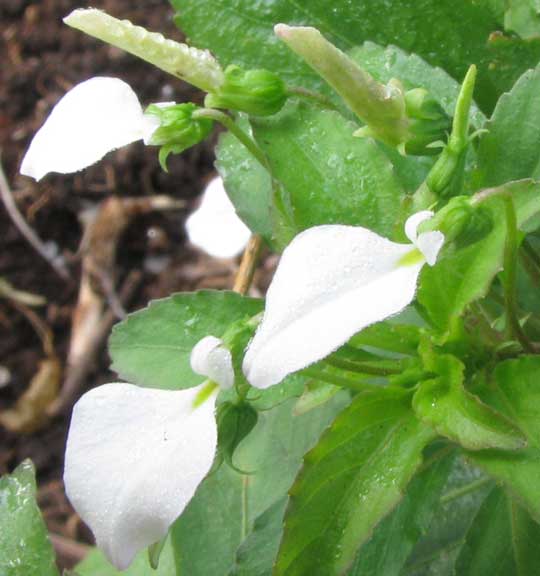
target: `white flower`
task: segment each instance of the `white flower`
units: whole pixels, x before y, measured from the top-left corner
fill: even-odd
[[[355,333],[372,324],[399,312],[414,299],[418,276],[425,263],[433,266],[445,238],[439,230],[416,235],[419,224],[432,216],[432,212],[424,211],[411,216],[406,223],[405,231],[412,244],[394,243],[364,228],[340,225],[326,225],[314,227],[299,234],[285,250],[267,294],[265,313],[261,324],[247,350],[243,364],[243,370],[249,382],[259,388],[266,388],[278,383],[286,376],[327,356],[349,340]]]
[[[34,137],[21,165],[21,173],[39,180],[49,172],[56,172],[65,174],[79,171],[97,162],[109,152],[138,140],[143,140],[148,143],[153,133],[159,126],[159,122],[155,116],[145,115],[137,96],[127,83],[115,78],[95,77],[77,85],[65,94],[53,109],[46,121]]]
[[[237,215],[235,209],[226,192],[221,178],[217,177],[212,180],[205,189],[200,207],[186,220],[186,229],[191,243],[213,256],[220,258],[230,258],[239,254],[245,247],[251,234],[250,230],[240,219]]]
[[[207,336],[198,342],[192,350],[190,361],[192,370],[196,373],[206,376],[218,384],[224,389],[232,388],[234,381],[234,375],[231,352],[223,345],[221,340],[213,336]]]
[[[77,512],[94,533],[97,545],[120,571],[127,568],[138,551],[158,541],[166,535],[170,526],[182,512],[211,468],[217,444],[217,429],[214,415],[215,393],[208,399],[201,391],[201,386],[185,390],[171,391],[144,388],[124,383],[113,383],[98,387],[85,394],[74,407],[66,448],[64,479],[67,495]],[[220,341],[204,339],[202,344],[194,348],[192,362],[214,380],[232,385],[232,359],[221,352]]]

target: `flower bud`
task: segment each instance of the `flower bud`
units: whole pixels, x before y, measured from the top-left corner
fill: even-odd
[[[437,142],[445,141],[447,136],[451,129],[451,119],[437,101],[423,88],[416,88],[405,93],[405,107],[408,120],[408,127],[409,137],[406,142],[405,149],[408,154],[417,155],[432,155],[440,153],[440,149],[435,146],[429,146]]]
[[[419,228],[423,232],[430,230],[438,230],[443,233],[447,241],[459,241],[460,244],[465,245],[478,240],[490,231],[492,224],[490,219],[481,206],[474,206],[471,202],[471,198],[466,196],[457,196],[450,199],[451,200],[432,217],[425,225]]]
[[[158,128],[154,131],[149,139],[148,144],[161,146],[159,154],[159,160],[163,169],[167,171],[166,162],[170,153],[179,153],[205,139],[211,131],[214,122],[207,118],[193,118],[192,113],[199,108],[194,103],[184,103],[182,104],[160,105],[159,104],[151,105],[144,111],[146,115],[156,117],[159,122]]]
[[[218,108],[236,110],[259,116],[265,116],[277,113],[283,106],[287,99],[287,91],[284,83],[278,75],[266,70],[250,70],[246,71],[235,65],[231,65],[225,71],[225,80],[216,92],[210,93],[205,97],[205,106],[211,108]]]

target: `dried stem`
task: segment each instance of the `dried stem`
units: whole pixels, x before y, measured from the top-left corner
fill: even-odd
[[[251,285],[258,261],[262,246],[262,240],[259,235],[253,234],[250,238],[241,260],[241,264],[235,279],[233,290],[238,293],[244,295],[247,293]]]
[[[55,257],[50,254],[43,242],[28,224],[18,209],[15,202],[0,160],[0,196],[11,219],[14,224],[20,232],[41,257],[49,264],[62,279],[67,280],[71,278],[70,274],[65,265],[62,258],[58,256]]]

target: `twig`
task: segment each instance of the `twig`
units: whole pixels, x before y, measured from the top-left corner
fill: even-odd
[[[74,563],[80,562],[91,550],[91,546],[86,545],[56,533],[50,532],[49,534],[49,538],[55,550],[57,555]]]
[[[61,256],[53,257],[47,249],[42,241],[28,224],[18,209],[16,205],[0,159],[0,196],[12,221],[20,232],[30,244],[38,253],[56,272],[63,280],[70,280],[71,276],[65,265]]]
[[[64,382],[62,389],[55,402],[51,404],[47,411],[49,416],[53,417],[69,409],[84,379],[92,367],[101,344],[108,334],[111,328],[117,319],[113,310],[109,309],[100,319],[88,342],[86,343],[85,354],[80,356],[75,363],[68,365]],[[142,278],[142,273],[137,270],[133,270],[129,274],[124,282],[119,295],[120,302],[124,305],[130,300],[139,285]]]
[[[262,246],[262,238],[258,235],[254,234],[250,238],[243,255],[239,269],[232,290],[240,294],[245,295],[248,291],[252,281]]]

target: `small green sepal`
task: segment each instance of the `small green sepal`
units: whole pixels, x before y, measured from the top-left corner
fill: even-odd
[[[412,155],[431,155],[440,154],[441,143],[443,147],[451,128],[451,119],[437,101],[422,87],[405,92],[405,108],[408,121],[408,135],[405,145],[405,153]]]
[[[251,405],[243,401],[236,403],[226,401],[219,405],[217,412],[218,444],[218,460],[224,461],[233,469],[245,474],[251,472],[237,470],[233,462],[234,453],[241,442],[253,429],[257,423],[258,419],[258,413]]]
[[[144,114],[157,117],[160,123],[159,127],[153,133],[148,144],[160,146],[159,159],[162,168],[167,171],[166,165],[169,154],[173,153],[177,154],[205,139],[211,132],[213,125],[213,120],[206,118],[192,118],[193,112],[199,108],[194,103],[181,103],[183,104],[159,105],[149,105]]]
[[[258,116],[267,116],[279,112],[285,103],[288,97],[286,86],[279,76],[267,70],[245,70],[235,65],[230,65],[225,71],[225,80],[218,90],[207,95],[205,99],[205,107],[212,108],[235,110]]]

